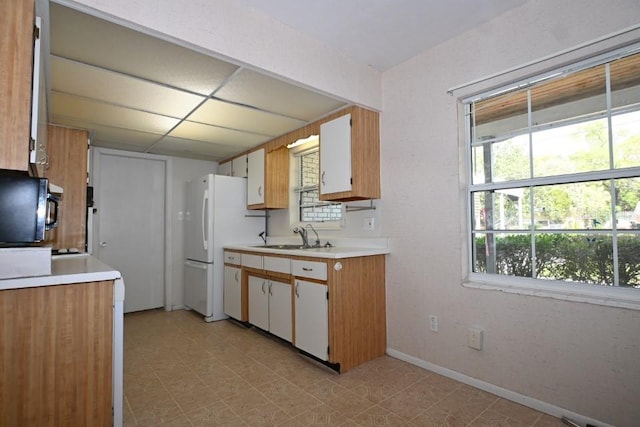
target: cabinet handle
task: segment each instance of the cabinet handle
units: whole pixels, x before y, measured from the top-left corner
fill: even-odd
[[[240,272],[236,271],[235,274],[235,281],[238,282],[239,280],[238,273]]]
[[[321,180],[323,187],[325,184],[325,173],[327,172],[323,171],[321,175]]]
[[[313,268],[303,267],[302,269],[303,271],[307,271],[308,272],[313,271]]]
[[[273,295],[272,292],[272,283],[270,283],[269,286],[269,295]]]
[[[262,290],[263,294],[267,293],[265,291],[265,286],[266,282],[264,280],[262,283]]]
[[[295,294],[297,298],[299,298],[299,294],[298,289],[299,286],[297,282],[296,281],[295,288]]]
[[[262,186],[259,186],[258,189],[258,194],[261,198],[262,196]]]

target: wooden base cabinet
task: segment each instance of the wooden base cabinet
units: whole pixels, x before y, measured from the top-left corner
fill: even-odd
[[[113,341],[114,285],[112,281],[85,283],[6,290],[0,292],[0,425],[5,426],[111,426],[114,422],[112,411],[113,399]]]

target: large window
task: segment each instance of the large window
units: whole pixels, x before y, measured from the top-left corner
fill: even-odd
[[[640,288],[640,54],[626,54],[618,52],[616,57],[605,58],[571,71],[566,69],[521,84],[517,87],[479,96],[465,101],[470,182],[468,189],[470,232],[470,264],[472,274],[512,276],[611,286]]]
[[[342,218],[342,207],[340,203],[326,202],[319,201],[319,169],[320,165],[318,145],[317,144],[294,154],[296,185],[293,192],[296,196],[298,216],[297,221],[305,223],[324,223],[328,225],[332,224],[339,225]]]

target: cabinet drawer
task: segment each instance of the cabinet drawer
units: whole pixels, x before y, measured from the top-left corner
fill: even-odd
[[[264,256],[264,270],[269,271],[277,272],[287,274],[291,274],[291,260],[288,258],[272,257],[268,256]]]
[[[306,261],[300,260],[292,260],[291,265],[292,273],[294,276],[301,277],[311,278],[319,280],[327,280],[327,266],[325,262]]]
[[[246,267],[263,270],[263,257],[259,255],[246,254],[242,254],[241,261],[241,266]]]
[[[225,251],[224,254],[224,263],[237,265],[241,265],[241,254],[236,252],[231,252]]]

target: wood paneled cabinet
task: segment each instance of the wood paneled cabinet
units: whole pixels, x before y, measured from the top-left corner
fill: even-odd
[[[333,201],[343,201],[373,199],[380,199],[380,153],[379,130],[379,114],[372,111],[353,107],[350,112],[324,122],[320,124],[320,200]]]
[[[34,0],[3,0],[0,16],[0,169],[6,169],[27,171],[29,167],[29,150],[31,131],[31,106],[32,88],[34,27],[35,11]]]
[[[50,425],[97,426],[113,426],[113,345],[114,281],[106,281],[6,290],[0,291],[0,403],[0,426],[46,426]]]
[[[277,209],[288,208],[289,176],[289,154],[288,149],[284,146],[273,149],[261,148],[248,154],[247,195],[247,204],[249,209]]]
[[[259,254],[242,253],[241,319],[292,342],[295,347],[324,361],[340,372],[345,372],[363,363],[383,355],[386,347],[385,256],[378,255],[339,259],[329,259],[294,256],[290,257],[282,256],[273,257]]]
[[[48,141],[49,165],[44,174],[49,181],[63,188],[64,192],[61,199],[59,224],[56,228],[48,232],[45,243],[52,245],[53,249],[75,248],[83,252],[85,251],[86,218],[87,208],[86,204],[88,131],[48,125]]]

